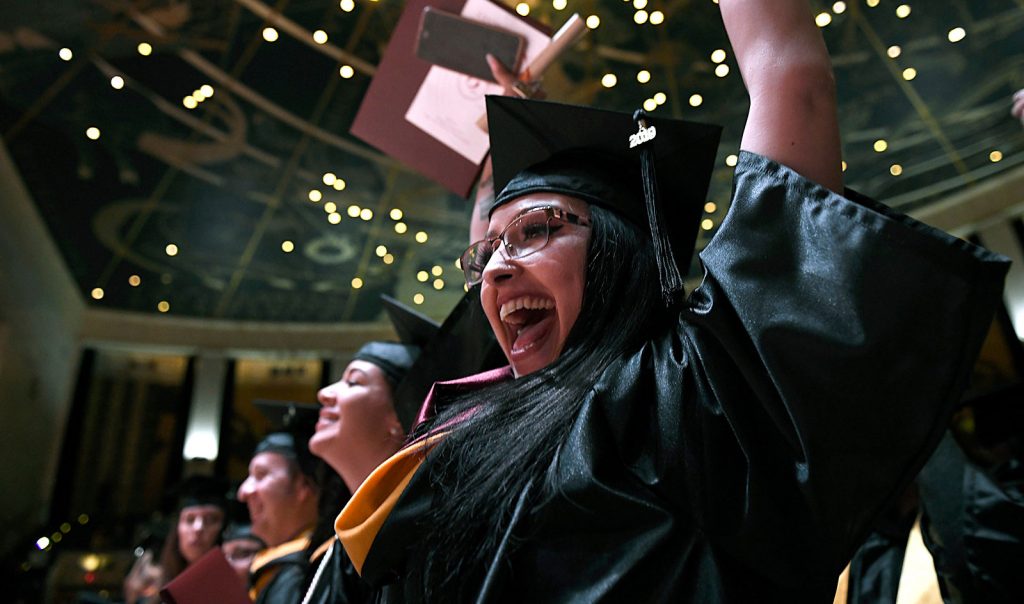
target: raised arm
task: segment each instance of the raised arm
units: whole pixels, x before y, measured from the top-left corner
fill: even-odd
[[[484,238],[489,225],[488,212],[493,203],[495,194],[493,187],[492,165],[489,153],[485,159],[475,193],[474,206],[469,229],[469,242],[473,243]]]
[[[1016,92],[1013,97],[1013,102],[1011,112],[1014,117],[1021,121],[1022,125],[1024,125],[1024,88]]]
[[[492,162],[489,154],[484,161],[475,194],[474,207],[470,224],[470,244],[483,239],[488,229],[488,212],[493,202],[496,193],[493,189]],[[495,80],[505,88],[505,94],[511,96],[522,96],[522,94],[517,94],[514,89],[517,79],[516,75],[493,56],[488,54],[486,58]],[[534,83],[531,98],[543,98],[544,92]]]
[[[820,31],[815,24],[807,0],[720,0],[721,14],[746,87],[750,97],[750,109],[740,148],[760,154],[792,168],[802,175],[834,191],[842,192],[841,152],[836,111],[836,94],[830,59]]]

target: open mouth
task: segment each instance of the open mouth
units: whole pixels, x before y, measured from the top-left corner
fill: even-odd
[[[506,302],[499,308],[499,317],[509,331],[509,338],[511,342],[511,353],[513,357],[526,353],[537,346],[549,333],[554,323],[554,301],[550,299],[536,296],[523,296]]]
[[[319,418],[315,426],[315,432],[318,432],[323,429],[337,422],[337,418],[330,414],[321,411]]]

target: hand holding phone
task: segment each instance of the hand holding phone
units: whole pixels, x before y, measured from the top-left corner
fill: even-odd
[[[420,25],[416,51],[418,57],[434,64],[484,80],[494,82],[494,78],[486,60],[489,53],[514,72],[517,70],[523,47],[523,37],[505,30],[430,7],[424,9]]]

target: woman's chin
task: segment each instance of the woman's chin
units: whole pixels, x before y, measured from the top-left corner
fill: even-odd
[[[334,440],[336,435],[330,427],[320,428],[318,427],[317,431],[313,434],[308,443],[310,452],[319,457],[324,458],[331,448],[331,444]]]
[[[192,548],[181,552],[183,557],[188,564],[192,564],[208,551],[213,548],[211,546],[204,549]]]

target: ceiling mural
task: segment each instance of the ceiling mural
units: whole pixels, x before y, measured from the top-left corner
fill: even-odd
[[[363,322],[380,320],[379,294],[387,293],[441,318],[464,291],[456,259],[466,245],[470,205],[347,133],[404,4],[395,0],[203,0],[42,0],[6,4],[0,10],[0,133],[85,300],[99,307],[213,319],[313,322]],[[848,185],[908,212],[1024,163],[1024,133],[1009,114],[1011,94],[1024,86],[1024,0],[929,1],[855,0],[834,3],[812,2],[834,58],[839,95]],[[589,35],[544,76],[549,98],[629,111],[645,104],[650,111],[726,126],[699,246],[705,245],[725,212],[747,101],[713,0],[535,0],[507,5],[557,28],[574,11],[588,18]]]

